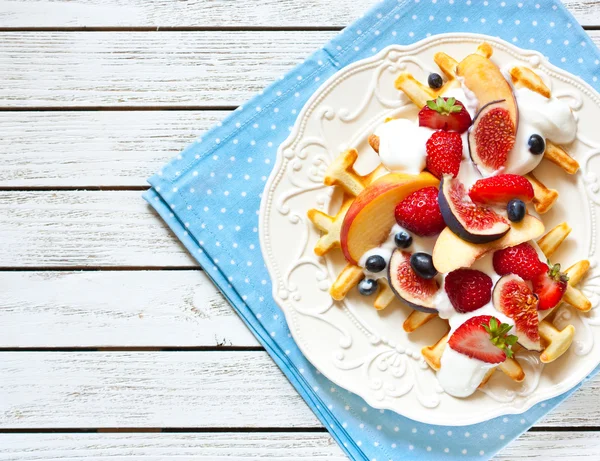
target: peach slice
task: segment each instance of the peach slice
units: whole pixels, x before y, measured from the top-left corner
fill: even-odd
[[[526,215],[524,219],[518,223],[512,223],[509,231],[503,238],[488,243],[480,244],[470,243],[462,239],[452,232],[449,228],[445,228],[439,236],[435,244],[432,255],[435,268],[442,273],[447,273],[460,268],[469,267],[479,258],[488,252],[513,246],[537,238],[543,234],[545,229],[543,223],[538,219],[530,215]]]
[[[358,261],[365,252],[380,245],[388,236],[391,228],[395,222],[394,212],[396,205],[413,192],[422,188],[432,186],[438,186],[439,182],[434,176],[427,172],[423,172],[418,175],[413,175],[401,173],[391,173],[378,179],[362,191],[356,198],[347,212],[342,225],[340,240],[343,253],[347,261],[352,264],[357,265]]]
[[[518,108],[511,87],[497,66],[486,57],[479,54],[471,54],[462,60],[457,67],[457,75],[464,78],[464,83],[477,97],[479,110],[493,101],[505,100],[506,109],[508,110],[515,128],[518,126]]]

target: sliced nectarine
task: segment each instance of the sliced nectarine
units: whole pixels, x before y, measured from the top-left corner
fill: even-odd
[[[461,61],[457,67],[457,75],[464,78],[464,83],[477,97],[479,109],[494,101],[505,100],[507,109],[510,113],[515,129],[518,125],[518,111],[516,102],[511,87],[497,66],[490,60],[486,57],[479,54],[471,54]]]
[[[517,245],[530,240],[535,239],[544,233],[544,225],[540,220],[530,215],[526,215],[524,219],[518,223],[512,223],[509,232],[502,238],[489,243],[479,244],[470,243],[462,239],[455,234],[448,228],[444,229],[437,239],[432,253],[434,266],[440,273],[447,273],[460,268],[469,267],[479,258],[488,252]]]
[[[367,251],[381,244],[388,236],[391,229],[395,222],[394,210],[397,204],[413,192],[422,188],[432,186],[438,186],[439,180],[429,173],[423,172],[418,175],[413,175],[401,173],[392,173],[384,176],[375,181],[358,195],[347,212],[342,225],[340,240],[343,253],[347,261],[356,265],[361,256]]]

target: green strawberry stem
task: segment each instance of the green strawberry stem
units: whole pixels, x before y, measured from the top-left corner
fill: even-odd
[[[504,323],[499,324],[496,318],[492,317],[488,326],[484,322],[482,325],[488,334],[490,334],[490,340],[494,345],[505,352],[508,358],[512,358],[513,356],[512,346],[517,343],[518,337],[515,335],[508,335],[507,333],[512,329],[512,325]]]
[[[463,106],[456,104],[456,99],[453,97],[451,97],[446,100],[439,96],[436,100],[431,100],[427,101],[427,106],[431,109],[437,112],[442,115],[449,115],[453,113],[461,112]]]

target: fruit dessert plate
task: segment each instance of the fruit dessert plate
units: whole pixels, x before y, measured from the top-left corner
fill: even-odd
[[[470,425],[504,414],[514,414],[571,389],[600,363],[599,271],[595,254],[600,234],[597,224],[600,199],[597,175],[600,170],[600,134],[593,123],[600,118],[600,96],[581,80],[549,64],[540,53],[520,49],[496,38],[471,34],[444,34],[407,46],[391,46],[369,59],[352,64],[327,80],[305,105],[289,138],[280,146],[277,163],[266,186],[261,205],[260,237],[263,254],[273,282],[273,296],[285,314],[293,337],[311,363],[336,384],[363,397],[372,407],[391,410],[417,421],[442,425]]]

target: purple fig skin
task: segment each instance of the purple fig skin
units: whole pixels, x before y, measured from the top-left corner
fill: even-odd
[[[476,144],[474,140],[474,133],[477,121],[482,114],[489,106],[501,103],[507,101],[504,99],[490,102],[482,107],[476,114],[468,131],[468,135],[467,137],[469,154],[471,161],[482,176],[486,173],[491,173],[486,168],[480,165],[479,159],[476,153]],[[517,116],[518,119],[518,113]]]
[[[391,289],[396,296],[403,302],[412,309],[431,314],[437,314],[439,310],[423,306],[407,300],[396,288],[392,282],[391,270],[392,264],[393,254],[388,265],[387,272],[388,284]],[[393,252],[395,253],[402,250],[397,249]]]
[[[504,231],[493,234],[489,234],[477,233],[477,231],[472,231],[468,230],[455,214],[451,205],[450,201],[446,196],[447,190],[450,186],[449,182],[451,182],[452,178],[448,176],[444,176],[441,181],[439,189],[438,200],[442,216],[446,224],[450,229],[451,231],[464,240],[471,243],[478,244],[488,243],[501,238],[510,230],[509,224]]]

